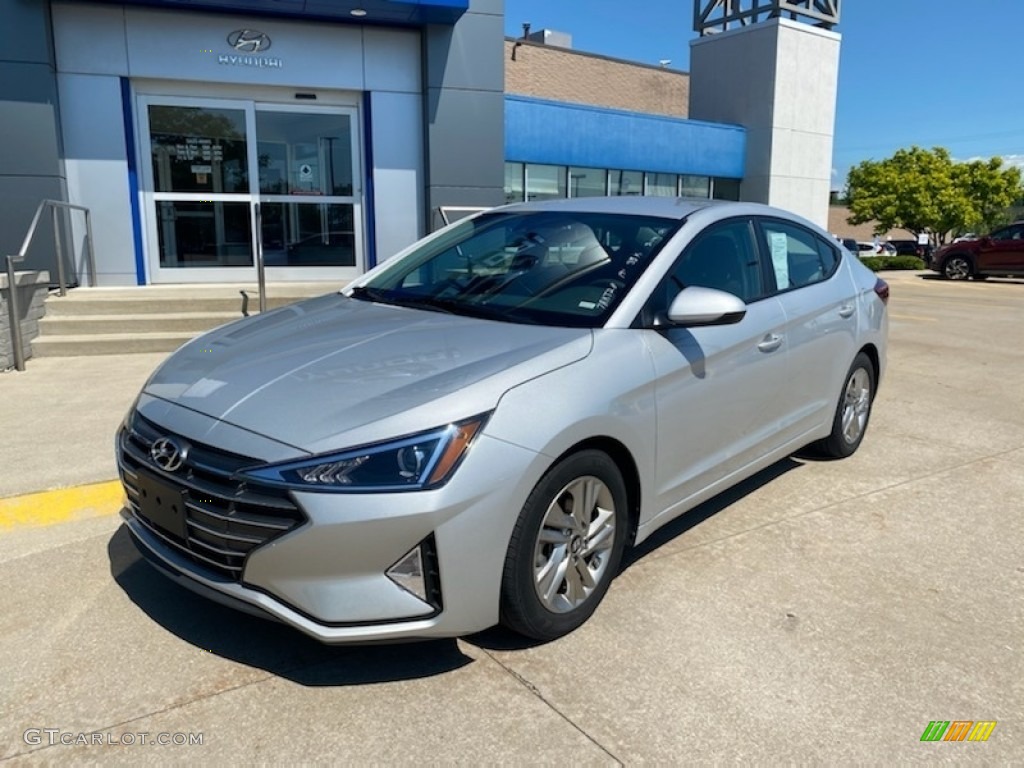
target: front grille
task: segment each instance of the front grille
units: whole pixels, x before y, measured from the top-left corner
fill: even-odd
[[[307,519],[284,490],[237,479],[234,475],[240,469],[258,464],[257,460],[230,453],[174,435],[135,413],[119,439],[121,477],[133,516],[151,532],[196,564],[236,581],[240,580],[246,556],[252,551],[304,523]],[[147,515],[142,495],[155,482],[180,494],[183,523],[180,527]],[[171,437],[189,445],[184,464],[174,472],[163,471],[150,457],[150,447],[161,437]]]

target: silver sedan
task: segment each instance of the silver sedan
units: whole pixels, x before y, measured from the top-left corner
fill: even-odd
[[[436,232],[338,292],[230,324],[186,344],[153,374],[117,433],[117,455],[127,500],[122,516],[142,552],[167,575],[214,600],[281,621],[328,643],[464,635],[500,623],[532,639],[551,640],[576,629],[594,613],[621,564],[623,553],[675,517],[809,444],[828,457],[849,457],[863,440],[886,357],[888,287],[815,225],[777,209],[751,204],[605,197],[493,209]]]

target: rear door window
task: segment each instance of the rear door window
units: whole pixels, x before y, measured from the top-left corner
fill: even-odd
[[[831,243],[798,225],[771,219],[762,219],[759,225],[761,243],[777,290],[781,292],[821,282],[831,277],[839,264],[839,250]]]

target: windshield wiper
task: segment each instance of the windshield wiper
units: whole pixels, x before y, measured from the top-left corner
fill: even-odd
[[[448,314],[507,321],[510,319],[506,310],[465,303],[457,300],[428,296],[420,296],[405,294],[395,294],[389,291],[369,287],[361,286],[353,289],[351,297],[396,306],[420,309]]]

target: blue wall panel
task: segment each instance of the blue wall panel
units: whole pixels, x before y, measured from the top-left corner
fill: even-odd
[[[746,131],[739,126],[703,122],[506,95],[505,106],[505,159],[510,161],[740,178],[744,175]]]
[[[104,2],[112,2],[159,7],[222,12],[241,12],[309,19],[325,19],[362,24],[391,24],[412,25],[435,24],[454,24],[469,8],[469,0],[100,0]],[[365,16],[353,17],[350,12],[355,9],[366,10]]]

